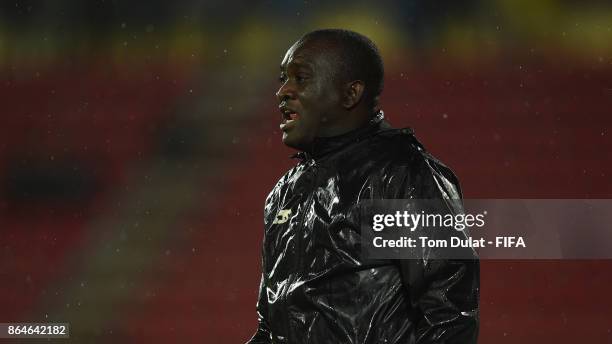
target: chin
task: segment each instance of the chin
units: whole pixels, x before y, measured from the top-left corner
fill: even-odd
[[[306,140],[304,136],[296,133],[285,133],[287,132],[283,133],[282,140],[285,145],[291,148],[292,148],[303,151],[307,146],[309,142],[308,141],[310,140]]]

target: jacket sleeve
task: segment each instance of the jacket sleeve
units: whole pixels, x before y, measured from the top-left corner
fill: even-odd
[[[429,343],[446,344],[468,344],[477,343],[479,324],[478,306],[479,280],[479,265],[477,260],[433,260],[426,262],[422,260],[402,260],[400,263],[404,281],[409,291],[412,306],[419,310],[420,317],[418,320],[415,335],[416,343],[421,344]]]
[[[265,282],[265,278],[262,272],[262,275],[259,290],[259,295],[257,305],[258,326],[256,331],[252,338],[245,344],[268,344],[272,343],[271,338],[271,332],[267,320],[267,300]]]
[[[246,344],[267,344],[272,343],[272,335],[269,323],[268,306],[268,301],[266,287],[267,286],[265,269],[266,257],[265,247],[266,243],[266,233],[264,229],[264,236],[261,253],[261,265],[262,273],[259,288],[257,306],[256,306],[258,322],[257,330],[252,337]],[[267,197],[264,206],[264,227],[272,221],[277,211],[273,206],[274,202],[275,194],[284,179],[281,179]]]
[[[479,327],[479,290],[480,276],[479,261],[474,251],[473,259],[461,260],[438,258],[432,259],[427,257],[436,257],[435,252],[425,252],[424,256],[419,259],[399,260],[403,283],[408,291],[412,306],[419,315],[414,335],[416,344],[466,344],[477,343]],[[402,198],[429,199],[437,199],[440,213],[457,213],[457,203],[461,209],[461,193],[457,179],[448,168],[431,160],[425,159],[416,164],[422,168],[412,168],[400,179],[407,188],[397,194]]]

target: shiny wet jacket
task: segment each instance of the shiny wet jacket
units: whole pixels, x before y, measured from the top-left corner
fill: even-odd
[[[409,129],[392,129],[385,121],[377,120],[360,129],[338,137],[315,140],[308,152],[299,153],[300,162],[282,177],[266,199],[264,214],[265,232],[262,254],[262,275],[257,306],[258,328],[250,343],[476,343],[478,332],[479,260],[430,260],[426,259],[394,260],[367,260],[362,258],[360,244],[359,201],[371,199],[457,199],[461,197],[457,180],[451,171],[426,152]]]

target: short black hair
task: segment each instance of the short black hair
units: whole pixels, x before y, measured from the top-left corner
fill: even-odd
[[[374,43],[367,37],[359,33],[353,31],[342,29],[322,29],[308,32],[299,40],[305,42],[311,40],[317,41],[321,40],[332,44],[337,47],[340,59],[340,65],[342,76],[348,80],[362,80],[365,84],[365,88],[363,98],[367,107],[373,110],[377,110],[378,104],[378,98],[383,90],[384,82],[384,69],[383,62],[378,49]]]

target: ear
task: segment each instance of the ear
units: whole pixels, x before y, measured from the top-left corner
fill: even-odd
[[[363,96],[365,85],[363,81],[359,80],[355,80],[347,83],[344,86],[344,98],[342,104],[343,107],[348,110],[356,106],[360,101]]]

